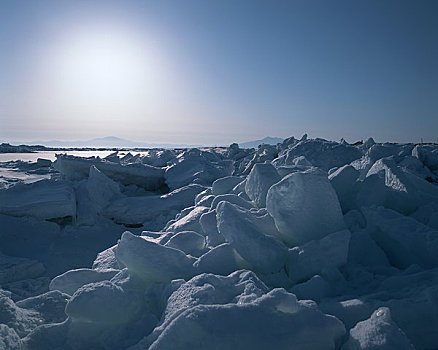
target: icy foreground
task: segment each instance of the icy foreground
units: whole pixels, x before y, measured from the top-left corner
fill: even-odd
[[[6,183],[0,191],[0,349],[127,349],[131,350],[162,349],[341,349],[438,349],[438,145],[378,144],[371,139],[357,146],[323,140],[292,137],[275,146],[263,145],[256,150],[239,148],[236,143],[227,148],[151,150],[145,155],[111,155],[104,159],[59,156],[54,164],[43,160],[32,167],[52,178],[32,183]]]

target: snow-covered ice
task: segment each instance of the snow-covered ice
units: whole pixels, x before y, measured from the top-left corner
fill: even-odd
[[[395,324],[391,318],[390,311],[387,307],[382,307],[374,312],[369,319],[359,322],[355,327],[350,330],[350,336],[348,342],[343,346],[342,350],[380,349],[390,349],[413,350],[414,348],[402,330]]]
[[[339,202],[337,195],[329,181],[326,174],[319,170],[312,169],[304,172],[293,173],[284,177],[283,179],[270,187],[267,194],[266,205],[268,212],[272,216],[284,242],[290,246],[305,243],[311,240],[321,238],[328,234],[341,230],[345,227]]]
[[[32,216],[41,219],[76,218],[76,204],[75,193],[71,184],[65,181],[56,181],[44,180],[33,183],[27,184],[20,183],[15,186],[11,187],[0,192],[0,213],[15,216]]]
[[[276,145],[261,145],[256,149],[240,149],[238,145],[197,149],[150,150],[140,153],[111,153],[105,158],[58,155],[56,161],[35,157],[34,162],[8,161],[0,164],[0,350],[173,349],[329,349],[340,350],[373,349],[438,349],[438,145],[376,143],[372,138],[356,145],[305,137],[299,139],[291,137]]]
[[[250,212],[240,208],[228,202],[224,201],[219,203],[217,210],[217,223],[218,229],[227,242],[247,261],[253,266],[255,270],[264,273],[269,273],[278,271],[284,267],[287,259],[287,249],[280,241],[264,233],[257,224],[257,217]]]
[[[185,253],[180,250],[155,243],[141,237],[136,236],[129,232],[124,232],[115,250],[116,257],[122,264],[128,268],[129,272],[133,274],[140,279],[147,285],[153,282],[159,282],[170,281],[173,279],[181,277],[190,277],[194,275],[194,269],[193,267],[194,259],[189,258]]]
[[[281,178],[277,171],[273,165],[269,163],[259,163],[254,165],[252,169],[247,178],[245,186],[245,190],[249,198],[255,202],[258,207],[266,207],[266,196],[268,191],[270,187],[281,179]]]

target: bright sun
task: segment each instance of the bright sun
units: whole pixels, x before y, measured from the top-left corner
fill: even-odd
[[[151,92],[158,79],[157,77],[159,68],[147,54],[142,42],[136,42],[127,36],[111,33],[97,33],[79,36],[63,44],[56,57],[55,66],[57,84],[64,94],[69,94],[77,100],[92,101],[96,103],[107,103],[117,101],[123,101],[128,102],[143,97],[143,99]]]
[[[173,116],[173,105],[168,102],[173,91],[180,91],[178,81],[175,77],[172,61],[167,52],[157,44],[158,39],[153,40],[152,35],[148,36],[144,33],[137,33],[133,30],[125,30],[112,26],[96,26],[85,26],[80,30],[76,27],[59,35],[48,48],[41,60],[40,68],[34,79],[35,83],[32,87],[33,99],[38,109],[45,117],[49,126],[60,121],[73,129],[78,125],[84,128],[99,128],[108,123],[116,123],[121,126],[130,123],[147,122],[149,126],[158,125],[169,116]],[[167,116],[158,120],[155,116],[160,114]]]

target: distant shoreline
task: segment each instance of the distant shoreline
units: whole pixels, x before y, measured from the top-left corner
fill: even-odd
[[[15,146],[7,143],[2,143],[0,146],[0,153],[34,153],[44,151],[102,151],[115,151],[113,152],[122,151],[146,151],[154,149],[168,149],[164,147],[150,147],[146,148],[136,147],[131,148],[125,147],[120,148],[116,147],[48,147],[40,145],[19,145]],[[172,149],[184,149],[191,148],[193,147],[176,147]],[[225,148],[225,146],[218,146],[215,148]],[[201,148],[207,148],[202,146]]]
[[[61,151],[59,152],[68,151],[110,151],[119,152],[117,151],[126,152],[133,151],[138,152],[142,152],[155,149],[183,149],[198,148],[202,149],[209,148],[225,148],[228,146],[200,146],[192,145],[194,146],[187,145],[187,147],[177,147],[180,145],[175,145],[175,147],[152,147],[49,147],[41,145],[28,145],[24,144],[18,145],[12,145],[8,143],[0,143],[0,153],[34,153],[44,151]],[[421,142],[419,143],[411,143],[416,146],[419,145],[438,145],[438,143],[430,142]],[[363,141],[359,141],[355,142],[350,145],[357,146],[363,144]],[[390,142],[386,142],[386,144],[402,144],[404,143]],[[255,147],[239,147],[242,148],[257,148]]]

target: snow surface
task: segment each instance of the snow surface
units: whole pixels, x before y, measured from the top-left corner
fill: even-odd
[[[102,349],[337,349],[438,349],[438,145],[424,145],[377,143],[371,138],[359,145],[309,138],[290,137],[275,145],[262,144],[256,149],[242,149],[236,144],[221,148],[151,150],[137,154],[113,152],[105,158],[58,155],[55,163],[43,159],[33,162],[11,161],[0,163],[0,349],[65,349],[69,350]]]

